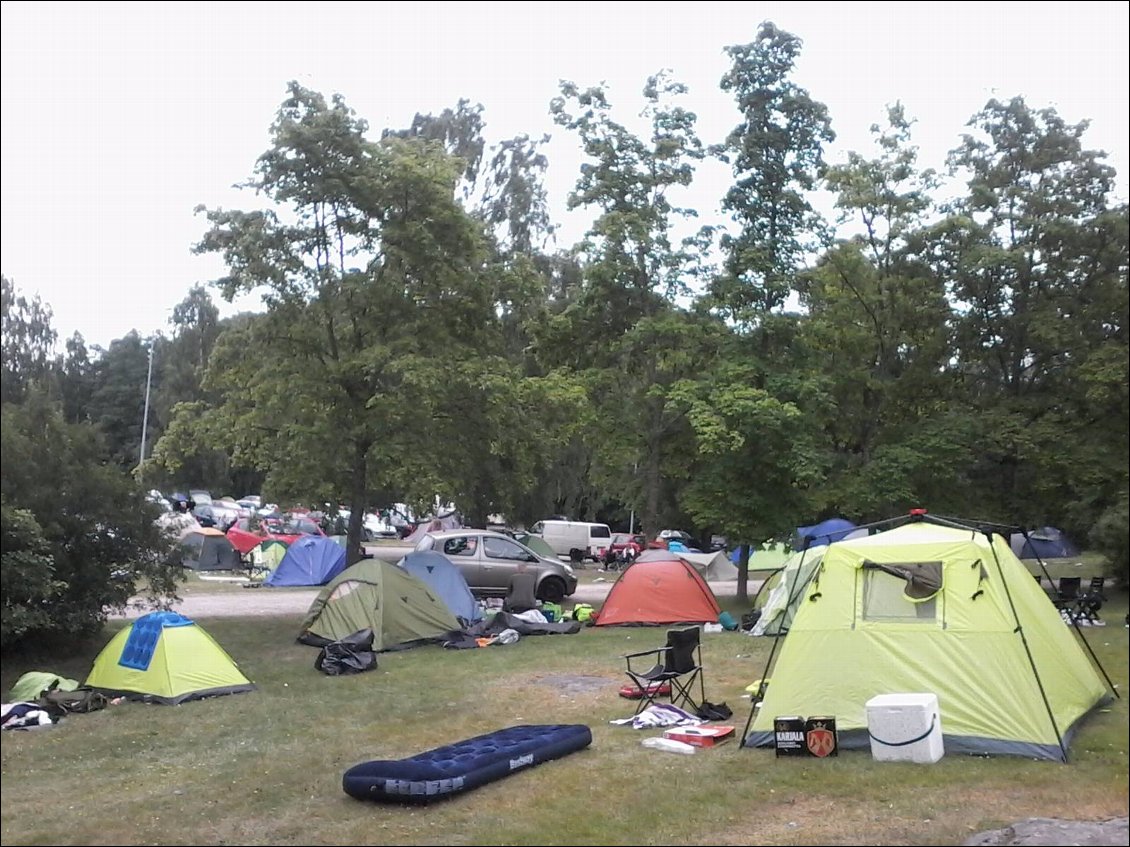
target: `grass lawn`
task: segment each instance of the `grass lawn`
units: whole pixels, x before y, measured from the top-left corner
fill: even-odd
[[[776,759],[771,750],[741,749],[735,741],[685,757],[643,747],[640,741],[660,733],[609,724],[634,710],[616,691],[626,680],[622,654],[661,645],[666,628],[584,628],[575,635],[528,637],[511,646],[459,651],[430,646],[378,656],[378,670],[354,676],[328,677],[313,668],[317,650],[294,642],[301,616],[198,619],[259,687],[255,692],[171,706],[126,703],[66,719],[53,729],[2,733],[2,844],[64,844],[814,844],[953,845],[975,833],[1035,816],[1098,820],[1127,814],[1128,709],[1124,698],[1091,715],[1073,741],[1070,764],[948,755],[934,765],[874,762],[867,751],[844,751],[835,759]],[[351,765],[370,759],[399,758],[517,723],[585,723],[594,733],[591,747],[427,808],[360,803],[342,792],[341,775]],[[749,713],[742,688],[763,673],[771,641],[729,632],[704,635],[707,700],[730,705],[739,734]],[[46,670],[82,680],[110,634],[126,624],[114,620],[100,639],[51,655],[6,655],[0,675],[4,692],[26,670]],[[1121,693],[1128,677],[1125,592],[1102,608],[1107,626],[1083,631]],[[721,602],[737,618],[746,607],[732,597]]]

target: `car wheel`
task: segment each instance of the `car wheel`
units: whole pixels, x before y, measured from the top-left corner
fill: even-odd
[[[552,603],[561,603],[565,598],[565,585],[564,581],[556,577],[550,577],[543,580],[539,588],[539,592],[538,596],[543,602]]]

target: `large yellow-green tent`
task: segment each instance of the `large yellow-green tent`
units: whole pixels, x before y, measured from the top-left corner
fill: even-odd
[[[743,746],[772,746],[775,716],[835,716],[841,749],[869,747],[866,702],[880,694],[933,693],[938,697],[945,752],[1012,755],[1066,761],[1069,741],[1081,719],[1111,695],[1076,630],[1066,625],[1053,604],[1000,534],[979,528],[920,520],[865,537],[828,544],[815,574],[808,583],[770,669],[761,702],[752,709]]]
[[[108,695],[166,704],[177,704],[190,700],[255,690],[255,685],[248,680],[225,650],[204,630],[188,618],[174,612],[158,611],[141,617],[115,635],[101,651],[84,683]]]

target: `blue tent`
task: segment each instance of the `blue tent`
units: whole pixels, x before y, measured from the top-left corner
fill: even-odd
[[[1054,527],[1046,526],[1030,531],[1026,540],[1023,533],[1013,533],[1010,539],[1010,546],[1017,557],[1023,559],[1046,559],[1076,557],[1080,555],[1080,548],[1060,530]]]
[[[483,618],[483,611],[475,599],[460,569],[445,556],[433,551],[422,551],[407,554],[399,563],[401,567],[426,584],[450,610],[453,615],[469,623],[477,622]]]
[[[797,528],[797,538],[794,544],[794,549],[798,551],[804,550],[808,539],[807,547],[825,545],[845,539],[857,525],[843,518],[832,518],[814,525]]]
[[[346,550],[332,539],[324,536],[309,535],[300,538],[292,543],[277,567],[272,571],[265,581],[266,585],[279,586],[301,586],[324,585],[343,571],[346,566]]]

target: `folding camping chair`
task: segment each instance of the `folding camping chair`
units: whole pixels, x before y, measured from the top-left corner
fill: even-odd
[[[1103,625],[1099,614],[1105,599],[1103,590],[1104,586],[1104,581],[1102,577],[1094,577],[1091,581],[1087,591],[1081,595],[1076,591],[1073,598],[1064,602],[1063,608],[1066,609],[1069,621],[1083,625]],[[1060,582],[1062,588],[1063,579]]]
[[[1081,586],[1081,577],[1060,577],[1056,591],[1056,598],[1060,603],[1069,605],[1078,599]]]
[[[1091,577],[1087,593],[1095,595],[1101,600],[1105,601],[1105,578],[1102,576]]]
[[[626,673],[643,694],[637,704],[636,715],[660,697],[668,684],[671,704],[696,714],[705,699],[700,637],[701,630],[698,626],[667,631],[667,646],[625,655]],[[650,659],[653,664],[646,670],[639,670]],[[698,699],[694,695],[694,686],[697,681]]]

